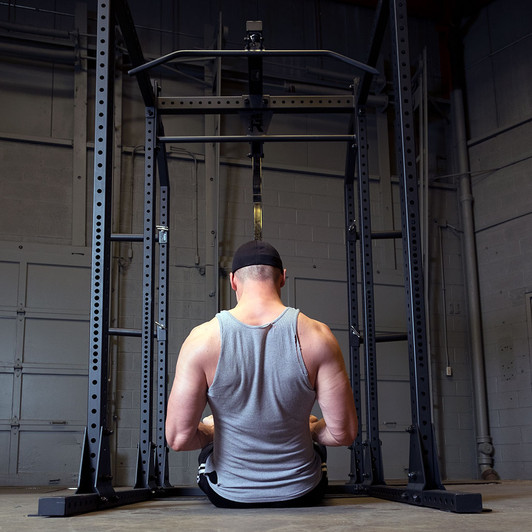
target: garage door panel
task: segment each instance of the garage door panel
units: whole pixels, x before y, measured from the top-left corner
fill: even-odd
[[[331,325],[347,324],[348,308],[347,284],[342,281],[327,280],[298,277],[294,277],[295,291],[295,306],[314,318]],[[375,319],[377,332],[406,331],[406,318],[404,288],[400,286],[382,285],[374,285]],[[359,292],[359,311],[361,314],[363,292]]]
[[[377,332],[388,332],[390,331],[399,332],[407,331],[406,316],[405,295],[403,286],[378,285],[374,285],[375,313],[375,324]]]
[[[9,373],[0,373],[0,419],[9,420],[12,416],[13,385],[13,380],[14,376],[13,373]]]
[[[0,303],[2,307],[7,306],[16,307],[18,303],[17,299],[18,293],[19,267],[19,263],[7,261],[0,261],[0,292],[2,295]]]
[[[379,379],[393,378],[409,380],[409,364],[408,345],[406,341],[398,342],[385,342],[377,344],[377,370]]]
[[[16,329],[17,325],[17,319],[13,316],[0,316],[0,336],[1,340],[0,345],[0,365],[2,364],[13,365],[16,357],[16,337],[17,333]]]
[[[381,447],[383,462],[384,475],[385,479],[400,479],[404,481],[408,472],[409,464],[410,435],[405,432],[386,432],[382,431],[380,436],[383,443]]]
[[[379,414],[379,422],[402,431],[411,424],[410,397],[410,387],[409,382],[401,381],[379,381],[378,392]]]
[[[26,325],[24,351],[24,363],[39,364],[49,364],[69,366],[76,365],[86,369],[88,364],[89,322],[80,320],[52,319],[26,318]]]
[[[348,447],[327,447],[327,466],[329,479],[339,481],[343,480],[347,482],[349,478],[351,454]]]
[[[24,374],[22,383],[21,421],[33,420],[44,421],[49,423],[54,421],[72,423],[83,425],[86,421],[87,376],[81,375]]]
[[[39,264],[29,263],[27,269],[27,285],[26,306],[30,308],[47,309],[57,311],[64,309],[75,312],[87,313],[90,301],[90,270],[84,267],[68,266],[49,264]]]
[[[0,429],[0,448],[2,451],[0,454],[0,474],[4,474],[7,475],[9,471],[9,458],[10,454],[9,451],[11,435],[11,430],[5,430]]]
[[[20,246],[13,252],[12,242],[0,246],[0,291],[0,416],[0,485],[37,485],[75,482],[78,473],[83,432],[87,417],[87,407],[90,289],[90,254],[74,256],[69,248],[61,249],[44,245]]]
[[[29,473],[38,476],[43,473],[50,473],[49,481],[53,481],[58,477],[71,476],[75,480],[79,467],[79,462],[83,437],[83,431],[66,431],[48,432],[28,430],[20,430],[18,473]],[[55,452],[50,452],[51,448]]]
[[[342,324],[347,327],[347,300],[346,283],[342,281],[336,281],[316,279],[300,278],[294,278],[295,288],[295,306],[313,318],[326,323],[330,326]]]

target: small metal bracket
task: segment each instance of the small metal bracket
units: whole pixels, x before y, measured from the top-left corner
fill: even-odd
[[[156,336],[158,341],[166,341],[167,337],[167,330],[166,326],[156,321],[155,320],[155,324],[157,327]]]
[[[246,36],[244,40],[246,45],[245,47],[247,51],[254,50],[263,50],[263,33],[262,35],[263,28],[262,21],[251,21],[247,20],[246,23]]]
[[[167,226],[157,225],[156,228],[158,232],[158,242],[161,244],[167,244],[168,242],[168,228]]]
[[[354,327],[356,326],[351,325],[350,329],[352,334],[353,334],[359,338],[361,338],[361,333]]]

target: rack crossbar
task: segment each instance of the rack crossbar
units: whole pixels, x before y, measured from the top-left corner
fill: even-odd
[[[160,114],[222,114],[248,112],[265,112],[270,111],[278,113],[352,113],[354,108],[354,97],[350,95],[318,95],[278,96],[262,95],[259,102],[247,95],[231,96],[206,97],[202,96],[184,97],[158,97],[157,102],[158,109]]]
[[[357,138],[353,135],[227,135],[221,136],[166,136],[157,138],[160,143],[212,143],[235,142],[314,142],[318,141],[323,142],[354,142]]]

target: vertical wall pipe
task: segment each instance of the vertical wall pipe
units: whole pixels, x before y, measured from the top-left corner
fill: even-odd
[[[477,461],[483,479],[499,479],[498,475],[493,468],[493,447],[489,427],[481,317],[477,258],[473,208],[473,199],[471,183],[464,102],[465,72],[462,27],[464,15],[462,3],[456,3],[452,11],[449,36],[449,57],[451,69],[452,85],[450,96],[451,102],[451,116],[455,140],[456,158],[459,177],[458,190],[461,210],[467,306],[468,306],[470,342],[472,362],[474,405],[477,442]]]
[[[463,96],[462,87],[455,87],[451,92],[451,112],[456,144],[456,150],[459,179],[459,197],[461,209],[463,232],[463,240],[469,322],[472,356],[473,386],[477,440],[477,458],[482,478],[487,479],[499,478],[493,467],[493,447],[489,429],[485,374],[484,353],[483,349],[477,260],[473,210],[473,199],[469,167]]]

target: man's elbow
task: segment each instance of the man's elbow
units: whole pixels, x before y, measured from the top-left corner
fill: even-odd
[[[356,422],[350,426],[348,431],[346,433],[345,440],[343,445],[344,445],[348,446],[352,444],[356,438],[358,433],[358,423]]]
[[[333,434],[333,437],[336,442],[336,446],[349,446],[353,443],[356,438],[358,431],[358,424],[355,420],[354,422],[346,424],[342,429]]]
[[[172,438],[167,438],[167,442],[170,448],[175,451],[187,451],[196,449],[191,443],[189,438],[178,437]]]
[[[166,440],[170,448],[175,451],[184,451],[190,449],[190,438],[184,433],[173,430],[169,430],[167,426],[166,433]]]
[[[184,443],[178,438],[173,438],[167,437],[167,443],[170,448],[175,451],[181,451],[185,450],[184,447]]]
[[[335,439],[336,445],[334,445],[340,447],[343,446],[348,446],[352,445],[356,437],[356,432],[346,432],[341,434],[337,435],[334,436],[334,441]]]
[[[350,445],[353,443],[357,436],[358,432],[358,419],[355,411],[355,414],[351,421],[349,425],[349,431],[348,429],[347,440],[350,442],[346,445]]]
[[[357,413],[355,408],[353,406],[353,410],[347,418],[347,421],[344,426],[345,433],[344,444],[348,446],[352,444],[356,438],[358,433],[358,418]]]

